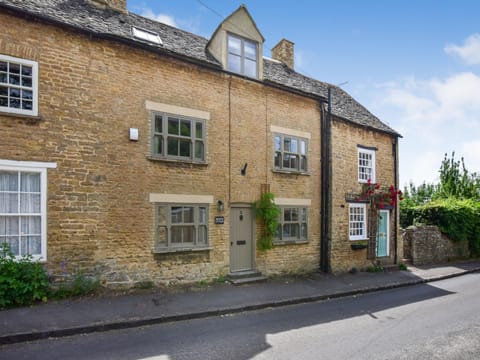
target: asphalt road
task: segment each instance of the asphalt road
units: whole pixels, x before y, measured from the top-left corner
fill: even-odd
[[[152,359],[165,360],[188,359],[336,359],[480,359],[480,272],[432,283],[368,294],[360,296],[212,318],[157,325],[153,326],[17,344],[0,347],[0,359]]]

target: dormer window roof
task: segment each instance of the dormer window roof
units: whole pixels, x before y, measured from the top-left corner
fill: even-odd
[[[258,45],[256,42],[231,34],[227,34],[227,70],[251,77],[258,78]]]
[[[264,38],[258,29],[253,19],[243,4],[234,12],[223,21],[215,31],[207,45],[207,48],[212,56],[222,64],[224,69],[228,71],[240,74],[245,76],[262,80],[263,76],[263,64],[262,59]]]
[[[159,35],[156,33],[144,30],[136,27],[132,27],[132,32],[134,37],[138,39],[144,40],[148,42],[161,45],[162,44],[163,44],[161,39]]]

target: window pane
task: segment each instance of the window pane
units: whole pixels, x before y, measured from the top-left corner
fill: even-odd
[[[306,154],[306,142],[302,140],[300,142],[300,153],[304,155]]]
[[[0,192],[3,191],[18,191],[18,173],[16,172],[12,172],[0,171]]]
[[[297,208],[293,208],[289,210],[291,210],[291,221],[298,221],[299,219],[298,209]]]
[[[1,193],[0,191],[0,213],[9,214],[15,214],[19,212],[18,205],[18,195],[17,193],[13,194],[9,193]]]
[[[20,85],[20,76],[18,75],[14,75],[10,74],[9,77],[9,83],[13,85]]]
[[[206,224],[207,222],[207,208],[205,207],[200,207],[199,210],[199,223],[202,224]]]
[[[153,141],[153,153],[156,154],[163,155],[163,137],[161,136],[154,136]]]
[[[204,158],[204,146],[203,142],[200,141],[196,141],[195,144],[195,158],[198,159],[203,160]]]
[[[7,237],[6,239],[6,243],[9,245],[10,249],[14,256],[18,256],[20,255],[19,240],[20,240],[18,236],[16,237]]]
[[[154,121],[155,123],[155,132],[160,133],[164,132],[163,131],[162,122],[162,116],[158,115],[155,115]]]
[[[185,157],[190,157],[190,141],[180,140],[179,139],[180,151],[180,156]]]
[[[301,210],[302,214],[301,219],[302,222],[307,222],[307,208],[302,208]]]
[[[0,71],[7,72],[8,70],[8,66],[7,62],[3,61],[0,61]]]
[[[7,74],[2,72],[0,72],[0,83],[7,83]]]
[[[199,139],[203,139],[203,124],[199,122],[197,122],[196,125],[196,138]]]
[[[274,165],[276,168],[280,168],[281,166],[281,154],[280,152],[276,152],[275,154],[274,161]]]
[[[257,47],[255,43],[248,41],[244,41],[244,53],[246,58],[251,59],[256,61],[257,57]]]
[[[0,97],[0,106],[7,107],[8,107],[8,98]]]
[[[21,227],[21,231],[22,235],[41,235],[41,217],[39,216],[22,216],[21,218],[20,216]]]
[[[22,86],[28,87],[32,87],[32,78],[28,77],[22,76]]]
[[[284,139],[284,151],[292,152],[291,151],[291,139],[286,137]]]
[[[20,98],[20,89],[14,88],[10,88],[9,94],[10,92],[10,97]]]
[[[304,239],[308,239],[307,229],[307,225],[306,223],[302,223],[301,226],[301,238]]]
[[[167,140],[168,148],[167,152],[169,156],[170,155],[178,156],[179,140],[172,138],[169,137]]]
[[[241,59],[239,56],[231,54],[228,54],[227,68],[228,70],[233,72],[240,73],[241,71]]]
[[[20,213],[30,213],[39,214],[40,212],[40,202],[41,198],[40,194],[22,194],[24,193],[20,194]]]
[[[9,106],[13,108],[20,108],[21,102],[20,104],[20,99],[12,98],[10,98]]]
[[[17,235],[19,234],[19,219],[18,217],[6,216],[1,216],[0,219],[0,236]]]
[[[233,54],[240,55],[241,55],[241,40],[237,38],[230,36],[228,38],[228,52]]]
[[[291,209],[290,208],[286,208],[285,210],[284,208],[284,221],[291,221],[292,217],[291,213]]]
[[[16,74],[20,74],[20,64],[10,63],[9,69],[10,73]]]
[[[28,90],[22,90],[22,99],[31,100],[33,95],[32,91]]]
[[[183,210],[183,222],[186,223],[194,223],[194,208],[192,207],[184,207]]]
[[[37,255],[41,254],[41,237],[39,236],[22,236],[21,239],[21,255],[26,255],[28,254],[33,255]]]
[[[30,76],[31,78],[32,74],[32,68],[31,66],[23,65],[22,66],[22,75],[26,76]]]
[[[191,123],[190,121],[182,120],[181,122],[180,131],[180,135],[185,136],[191,137]]]
[[[248,60],[250,59],[245,59],[244,64],[244,74],[251,77],[257,77],[257,65],[256,61]]]
[[[32,101],[23,100],[22,103],[22,109],[31,110],[32,110],[33,107],[32,102]]]
[[[40,193],[40,174],[38,173],[21,173],[21,192],[33,192]]]
[[[207,244],[207,227],[205,226],[199,226],[198,231],[199,231],[198,236],[198,243],[199,245],[203,245]]]
[[[0,96],[8,96],[8,87],[2,86],[0,86]]]
[[[292,138],[291,141],[291,147],[290,151],[296,153],[298,152],[298,140]]]
[[[307,171],[307,160],[306,156],[301,156],[301,162],[300,167],[302,171]]]
[[[182,228],[183,227],[175,226],[171,228],[171,243],[173,244],[177,244],[182,243]]]
[[[275,136],[274,139],[274,150],[276,151],[280,151],[281,149],[281,137],[279,136]]]
[[[183,212],[183,208],[181,207],[172,207],[171,210],[171,223],[174,224],[182,223],[183,222],[183,218],[182,216]]]
[[[168,134],[179,135],[179,120],[174,118],[168,118]]]

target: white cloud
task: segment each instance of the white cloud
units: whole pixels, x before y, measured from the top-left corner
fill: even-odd
[[[480,65],[480,34],[477,33],[470,36],[465,40],[463,45],[461,46],[450,44],[445,47],[444,50],[447,54],[454,55],[459,57],[466,63],[470,65]]]
[[[148,8],[144,8],[141,13],[141,16],[143,16],[162,23],[175,27],[178,27],[176,22],[174,18],[172,16],[165,14],[160,13],[156,14],[150,9]]]
[[[371,99],[369,108],[383,120],[387,122],[405,137],[400,141],[400,184],[404,185],[411,180],[417,185],[424,181],[433,182],[438,180],[438,170],[445,153],[450,156],[452,151],[456,151],[456,158],[464,157],[467,168],[470,172],[480,172],[480,142],[478,138],[480,133],[480,76],[470,72],[464,72],[442,79],[417,80],[413,76],[397,81],[393,81],[372,87]]]

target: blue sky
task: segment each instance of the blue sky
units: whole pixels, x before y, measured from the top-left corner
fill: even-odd
[[[295,66],[297,71],[320,80],[335,84],[348,83],[341,86],[373,113],[404,136],[400,143],[400,184],[405,186],[410,180],[418,185],[424,181],[436,182],[441,161],[446,153],[456,152],[456,158],[464,157],[467,170],[480,173],[480,1],[474,0],[362,0],[299,0],[295,1],[279,0],[175,0],[127,0],[128,9],[133,12],[209,38],[221,21],[244,2],[266,40],[264,55],[270,57],[270,49],[283,37],[295,42]]]

